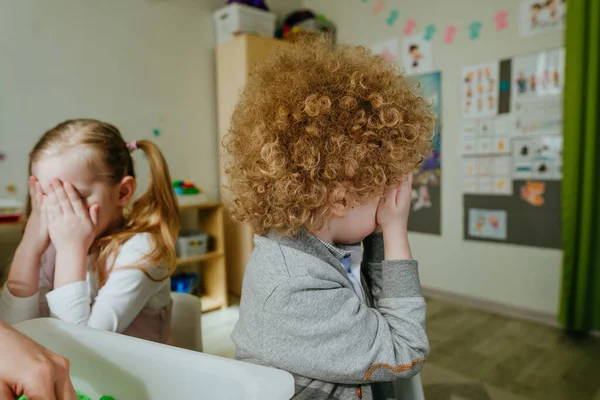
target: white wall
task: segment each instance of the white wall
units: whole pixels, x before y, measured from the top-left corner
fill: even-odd
[[[339,42],[368,45],[375,41],[394,36],[402,37],[405,19],[413,18],[418,22],[415,33],[422,32],[427,24],[435,24],[438,29],[433,41],[435,69],[442,71],[442,105],[443,109],[442,150],[442,237],[413,234],[411,240],[415,256],[420,260],[422,285],[428,287],[479,298],[545,313],[556,314],[559,298],[561,251],[463,241],[461,158],[458,152],[460,111],[458,107],[460,71],[464,65],[496,60],[562,45],[562,33],[521,39],[517,24],[519,0],[492,1],[484,0],[386,0],[386,8],[377,17],[372,11],[375,1],[321,0],[304,0],[304,5],[324,14],[339,27]],[[502,9],[509,11],[509,27],[507,31],[495,32],[493,16]],[[466,27],[474,20],[482,20],[483,26],[480,40],[469,40]],[[449,45],[443,43],[443,29],[451,23],[459,28],[454,44]],[[386,25],[385,18],[394,7],[401,15],[393,27]]]
[[[270,10],[277,15],[278,26],[284,23],[283,21],[290,13],[302,8],[303,6],[303,0],[267,0],[267,4]]]
[[[226,0],[0,0],[0,151],[7,155],[6,161],[0,161],[0,198],[12,197],[6,190],[7,185],[16,185],[16,198],[23,201],[26,195],[27,154],[42,133],[64,119],[82,117],[102,119],[118,126],[127,140],[150,139],[156,142],[163,151],[174,179],[188,179],[202,187],[211,199],[217,199],[219,191],[218,156],[219,147],[216,123],[213,11],[225,5]],[[19,229],[1,229],[0,234],[0,273],[18,241]],[[271,0],[268,4],[280,19],[301,6],[301,0]],[[147,186],[147,163],[141,154],[134,153],[141,191]],[[160,129],[160,137],[153,137],[153,129]]]
[[[25,196],[28,151],[43,132],[64,119],[78,117],[98,118],[116,124],[127,139],[154,139],[165,154],[174,178],[189,179],[201,186],[212,199],[218,197],[218,176],[215,98],[212,12],[224,3],[219,0],[181,0],[173,1],[151,0],[51,0],[0,0],[0,150],[7,154],[6,162],[0,162],[0,197],[4,197],[6,184],[17,184],[19,199]],[[142,178],[147,175],[145,159],[138,154],[135,159]],[[161,137],[153,137],[154,128],[160,129]]]

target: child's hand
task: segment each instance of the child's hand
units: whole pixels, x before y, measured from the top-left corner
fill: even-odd
[[[377,222],[383,232],[384,246],[384,256],[385,260],[405,260],[412,259],[408,238],[407,226],[409,213],[411,205],[412,185],[412,174],[403,184],[396,188],[387,188],[381,203],[378,208],[377,213]]]
[[[31,205],[31,213],[28,217],[23,237],[23,241],[37,256],[41,256],[45,251],[49,245],[50,240],[48,230],[46,214],[43,203],[43,194],[41,186],[39,182],[35,177],[31,176],[28,182]]]
[[[71,184],[67,182],[63,183],[56,178],[50,184],[47,196],[45,198],[49,232],[50,238],[58,253],[69,251],[83,252],[87,253],[95,238],[95,234],[98,215],[98,205],[92,205],[88,212],[79,195]]]
[[[411,205],[412,183],[412,174],[403,184],[395,188],[387,188],[384,194],[382,201],[377,210],[377,222],[383,232],[392,230],[398,233],[405,233],[407,230],[408,218]]]

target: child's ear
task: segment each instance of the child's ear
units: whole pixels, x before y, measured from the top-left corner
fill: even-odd
[[[118,205],[124,207],[128,205],[131,201],[135,193],[136,187],[136,179],[131,176],[126,176],[119,182]]]
[[[330,193],[328,197],[332,212],[334,216],[339,218],[343,217],[347,215],[350,209],[350,203],[346,195],[341,193],[333,194],[335,193]]]

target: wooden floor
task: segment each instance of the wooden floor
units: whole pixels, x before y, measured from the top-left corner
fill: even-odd
[[[600,400],[600,338],[573,339],[566,336],[559,329],[524,321],[516,320],[465,307],[428,299],[427,328],[431,349],[430,355],[421,375],[427,400]],[[225,310],[206,314],[203,318],[203,337],[205,352],[225,357],[234,357],[234,346],[229,337],[238,316],[237,306]]]
[[[464,397],[470,399],[518,399],[571,400],[600,399],[600,339],[595,338],[573,339],[566,336],[561,330],[551,327],[504,317],[473,309],[428,299],[427,330],[431,348],[430,356],[423,373],[423,381],[426,389],[434,382],[448,391],[455,382],[449,382],[445,385],[434,376],[437,370],[441,376],[445,371],[454,374],[455,381],[463,380],[484,386],[491,393],[498,390],[505,392],[499,396]],[[451,399],[437,394],[429,387],[430,396],[426,399]],[[431,373],[427,372],[428,366],[433,367]]]

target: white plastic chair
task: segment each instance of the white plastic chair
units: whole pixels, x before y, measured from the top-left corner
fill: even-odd
[[[423,387],[422,384],[420,374],[419,374],[407,379],[399,379],[394,382],[396,400],[425,400]]]
[[[172,338],[172,344],[177,347],[202,352],[202,341],[201,318],[202,311],[200,298],[190,294],[172,292],[171,295],[173,303],[171,320]]]

